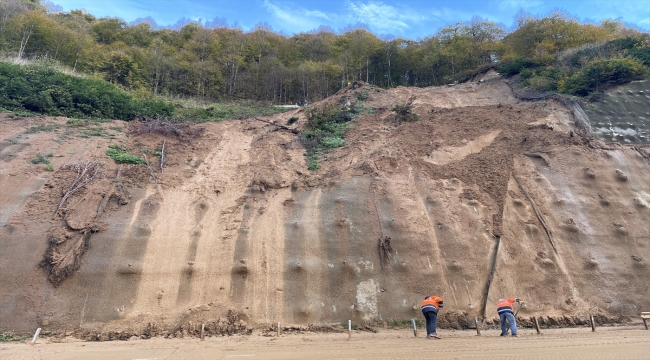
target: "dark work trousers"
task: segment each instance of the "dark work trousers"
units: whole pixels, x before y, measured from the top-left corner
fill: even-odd
[[[427,336],[431,335],[436,334],[437,320],[437,313],[433,310],[423,310],[423,314],[425,318],[426,324]]]

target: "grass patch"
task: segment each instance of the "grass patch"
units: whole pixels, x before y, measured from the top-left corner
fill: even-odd
[[[365,101],[369,99],[369,95],[367,91],[361,91],[357,93],[357,99],[360,101]]]
[[[346,143],[344,137],[346,130],[349,126],[350,122],[357,116],[375,111],[356,102],[349,105],[346,98],[342,98],[340,104],[330,105],[320,108],[312,108],[307,113],[307,122],[305,126],[305,130],[300,134],[300,138],[306,149],[307,162],[307,166],[310,171],[315,171],[319,169],[319,155],[327,152],[331,149],[344,146]]]
[[[145,160],[135,155],[128,153],[126,149],[118,145],[109,145],[109,149],[105,151],[107,156],[108,156],[118,163],[125,164],[141,164],[145,163]]]
[[[100,137],[109,135],[105,133],[104,129],[100,127],[95,127],[90,129],[84,130],[81,131],[79,137],[84,138],[88,138],[94,136]]]
[[[21,342],[26,340],[30,337],[28,335],[24,335],[20,336],[12,332],[8,332],[4,333],[0,333],[0,342]]]
[[[47,171],[51,171],[50,172],[54,171],[53,165],[52,164],[48,164],[45,166],[45,170]]]
[[[7,118],[27,117],[31,117],[38,116],[39,114],[34,112],[23,110],[13,112],[9,111],[8,115],[7,113]]]
[[[312,155],[308,155],[307,157],[307,160],[308,170],[312,171],[316,171],[320,168],[319,167],[318,161],[319,159],[318,155],[314,155],[316,154]]]
[[[292,125],[297,122],[299,118],[297,117],[292,117],[288,119],[287,124],[288,125]]]
[[[398,124],[406,121],[411,122],[419,120],[419,115],[413,111],[413,103],[417,96],[413,96],[404,104],[396,104],[390,109],[396,113],[396,120]]]
[[[205,122],[216,122],[225,120],[238,119],[254,116],[262,116],[285,112],[291,109],[282,108],[273,106],[270,102],[266,102],[246,100],[205,104],[188,100],[183,101],[177,101],[174,103],[175,109],[174,114],[169,118],[173,121],[181,120],[200,123]]]
[[[46,164],[46,165],[50,163],[48,159],[45,157],[41,155],[39,155],[36,157],[31,159],[30,162],[33,164]]]
[[[56,124],[52,124],[54,125],[39,125],[33,126],[26,130],[25,133],[30,134],[32,134],[40,132],[50,132],[60,127],[60,125]]]

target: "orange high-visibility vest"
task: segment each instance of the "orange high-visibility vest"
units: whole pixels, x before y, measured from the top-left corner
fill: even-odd
[[[513,298],[502,299],[501,298],[497,304],[497,312],[500,314],[506,312],[512,312],[512,306],[515,301],[516,303],[516,298],[512,297]]]
[[[436,312],[436,314],[439,309],[439,308],[443,307],[443,299],[439,297],[435,296],[428,296],[422,303],[422,307],[421,305],[422,310],[430,309],[435,311]]]

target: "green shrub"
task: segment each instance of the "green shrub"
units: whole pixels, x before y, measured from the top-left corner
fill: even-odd
[[[26,110],[57,116],[106,118],[113,119],[132,120],[138,115],[153,117],[160,116],[171,116],[174,106],[161,100],[140,100],[109,83],[102,80],[75,77],[60,72],[51,67],[36,65],[21,66],[5,63],[0,63],[0,106],[7,109]]]
[[[413,111],[413,103],[417,96],[411,96],[406,104],[396,104],[392,107],[392,111],[396,112],[396,119],[399,124],[405,121],[415,121],[419,120],[419,115]]]
[[[520,72],[520,74],[523,79],[527,79],[531,77],[534,74],[532,70],[528,69],[522,69]]]
[[[317,155],[311,155],[307,157],[308,165],[308,170],[313,171],[317,171],[319,168],[318,159],[319,159]]]
[[[529,69],[524,69],[520,72],[521,76],[524,80],[524,84],[540,91],[556,91],[558,88],[558,83],[563,75],[561,69],[553,66],[545,66],[537,68],[533,71]]]
[[[48,171],[54,171],[53,165],[52,164],[48,164],[45,166],[45,170]]]
[[[589,44],[576,51],[570,58],[569,65],[573,67],[580,67],[584,64],[597,59],[616,58],[628,51],[632,51],[643,44],[643,41],[641,37],[627,37],[623,38],[618,38],[606,42],[600,43]],[[560,61],[566,63],[562,58]]]
[[[38,156],[30,160],[32,161],[29,161],[33,164],[49,164],[49,160],[46,157],[39,155]]]
[[[496,67],[497,72],[503,75],[507,76],[511,76],[515,75],[519,73],[523,70],[527,68],[533,68],[541,66],[546,66],[552,64],[554,59],[547,56],[548,57],[543,57],[531,59],[523,58],[517,58],[513,60],[505,60],[500,62]]]
[[[632,49],[628,51],[628,55],[638,60],[645,65],[645,66],[650,67],[650,46],[646,46],[644,47],[640,47]]]
[[[17,335],[12,332],[13,333],[0,333],[0,342],[20,342],[24,341],[30,337],[26,335],[20,336]]]
[[[629,82],[640,78],[647,73],[647,68],[642,65],[638,60],[632,59],[610,59],[608,60],[596,60],[589,63],[581,70],[573,74],[561,85],[561,90],[570,94],[585,96],[595,91],[601,91],[612,86]]]
[[[135,155],[128,153],[126,149],[118,145],[109,145],[109,149],[106,150],[106,154],[118,163],[127,164],[141,164],[145,163],[145,160]]]
[[[360,101],[364,101],[368,100],[369,96],[367,91],[359,91],[357,95],[357,99]]]
[[[334,148],[341,147],[345,145],[345,140],[340,137],[336,136],[327,136],[323,138],[321,142],[325,147],[330,148]]]
[[[332,148],[341,147],[345,145],[345,141],[343,137],[350,121],[359,113],[356,104],[344,105],[348,101],[342,98],[341,104],[334,105],[330,105],[320,108],[312,108],[307,113],[307,122],[305,126],[305,130],[300,134],[300,138],[307,151],[308,170],[314,171],[318,169],[318,154],[323,153]]]
[[[287,124],[288,125],[292,125],[297,122],[299,118],[297,117],[292,117],[288,119]]]
[[[530,59],[519,58],[509,61],[504,61],[499,63],[496,68],[498,73],[508,76],[512,76],[520,73],[523,69],[534,66],[534,62]]]

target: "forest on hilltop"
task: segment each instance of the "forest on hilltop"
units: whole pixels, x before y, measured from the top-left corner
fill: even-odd
[[[500,63],[500,71],[509,74],[521,73],[527,85],[547,91],[556,91],[585,95],[598,88],[599,84],[624,82],[647,75],[650,58],[648,34],[626,26],[622,22],[607,20],[597,24],[586,24],[565,13],[555,12],[543,16],[519,15],[513,31],[507,31],[503,25],[478,18],[444,27],[430,37],[418,40],[377,36],[360,26],[340,33],[325,28],[286,37],[261,24],[249,32],[223,25],[204,26],[199,23],[189,23],[177,29],[154,29],[146,22],[130,25],[118,18],[97,18],[80,10],[63,13],[50,12],[37,0],[3,0],[0,4],[0,54],[8,58],[52,60],[76,72],[102,79],[141,96],[163,96],[206,100],[243,99],[262,100],[277,103],[293,103],[305,99],[312,101],[325,98],[353,81],[360,80],[382,87],[439,85],[468,79],[478,72]]]

